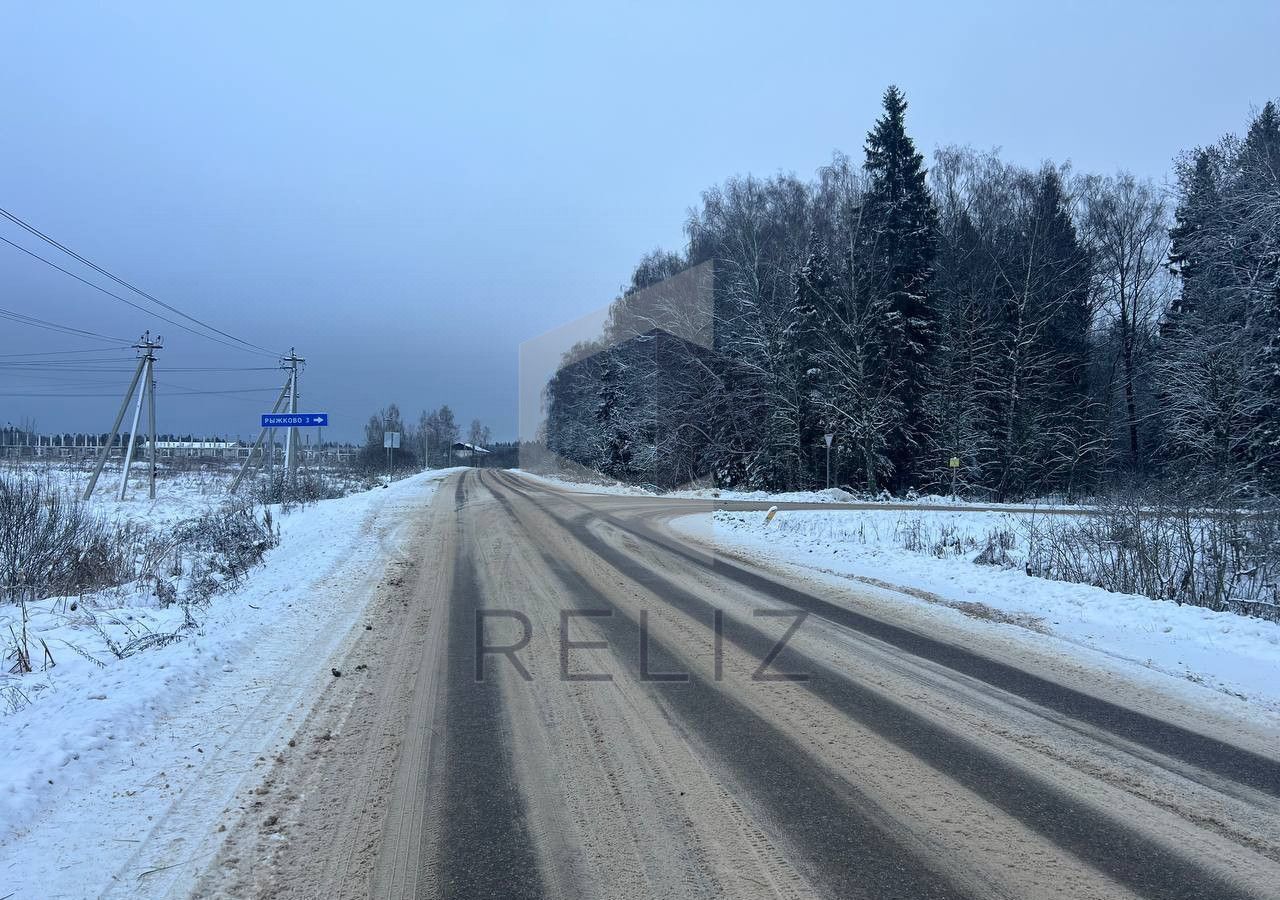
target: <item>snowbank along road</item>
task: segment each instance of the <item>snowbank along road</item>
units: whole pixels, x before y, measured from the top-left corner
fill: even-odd
[[[443,484],[418,530],[416,551],[387,582],[390,592],[334,664],[332,682],[244,810],[196,887],[198,897],[741,898],[1255,898],[1280,896],[1280,763],[1271,734],[1035,651],[1012,653],[973,635],[909,628],[871,598],[720,557],[666,529],[669,519],[698,510],[690,501],[569,493],[502,471],[472,471]]]

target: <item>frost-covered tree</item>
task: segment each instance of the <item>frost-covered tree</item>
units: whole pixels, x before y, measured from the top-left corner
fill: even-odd
[[[1161,362],[1164,383],[1165,457],[1206,477],[1228,479],[1246,491],[1254,477],[1277,483],[1277,438],[1280,434],[1276,397],[1277,297],[1280,283],[1280,121],[1274,104],[1268,103],[1255,118],[1244,140],[1227,137],[1212,147],[1200,149],[1179,161],[1179,198],[1171,240],[1170,265],[1178,277],[1178,293],[1165,316]]]
[[[871,271],[878,261],[866,254],[867,177],[853,168],[846,157],[839,155],[821,173],[817,201],[827,233],[831,272],[823,306],[818,307],[815,406],[824,427],[838,435],[836,457],[838,471],[871,493],[903,470],[892,457],[893,448],[902,446],[906,411],[906,376],[901,354],[902,322],[894,303],[901,298],[886,290]]]
[[[1081,180],[1086,241],[1091,252],[1094,289],[1107,339],[1098,346],[1115,355],[1114,396],[1107,398],[1115,402],[1129,473],[1139,476],[1148,475],[1149,441],[1143,441],[1144,425],[1152,419],[1150,368],[1156,322],[1166,305],[1168,289],[1166,262],[1169,244],[1167,213],[1164,199],[1154,185],[1126,173],[1113,177],[1090,176]]]
[[[701,208],[692,213],[688,224],[691,264],[712,260],[715,266],[714,340],[719,376],[716,381],[721,415],[707,449],[709,467],[725,485],[741,482],[753,488],[774,488],[797,480],[803,455],[802,425],[796,403],[798,371],[784,350],[794,309],[796,273],[810,234],[810,193],[806,185],[790,175],[770,179],[738,178],[704,194]]]

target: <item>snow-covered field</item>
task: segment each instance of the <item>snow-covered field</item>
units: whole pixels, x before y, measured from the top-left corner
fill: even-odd
[[[220,505],[227,499],[227,488],[235,469],[216,466],[173,472],[162,469],[158,472],[156,500],[149,500],[144,465],[135,461],[125,500],[117,501],[120,473],[118,462],[113,461],[101,474],[89,506],[93,511],[113,520],[144,520],[156,525],[169,524],[189,519]],[[87,485],[91,471],[83,462],[27,462],[20,466],[7,461],[0,469],[0,474],[18,475],[43,479],[77,500]]]
[[[1044,647],[1125,669],[1136,678],[1153,679],[1202,704],[1280,723],[1280,625],[1259,619],[1107,591],[1089,585],[1066,583],[1028,576],[1020,566],[1025,554],[1026,515],[1008,512],[943,512],[890,509],[882,510],[780,511],[768,525],[762,512],[717,511],[709,531],[705,514],[676,520],[675,526],[696,540],[712,539],[720,550],[788,567],[801,567],[819,578],[847,585],[850,579],[886,603],[925,607],[954,623],[976,628],[997,628]],[[975,564],[987,535],[1001,531],[1014,535],[1008,567]]]
[[[93,597],[42,600],[27,606],[29,639],[43,639],[57,664],[41,670],[42,649],[32,654],[33,674],[0,676],[11,702],[0,708],[0,897],[73,897],[99,893],[78,881],[90,870],[106,879],[147,837],[152,824],[199,806],[193,791],[214,804],[227,802],[252,762],[234,757],[262,741],[246,740],[246,731],[268,736],[294,705],[326,657],[361,616],[360,587],[376,577],[409,519],[401,511],[420,508],[452,470],[438,470],[395,482],[389,486],[282,512],[275,510],[281,541],[239,585],[193,611],[198,623],[178,640],[118,659],[103,637],[175,633],[186,614],[179,604],[163,608],[144,592],[116,591]],[[168,480],[154,505],[138,490],[123,505],[93,499],[109,515],[175,524],[221,504],[226,480],[194,477]],[[0,634],[21,626],[17,606],[0,606]],[[138,885],[120,885],[121,897],[143,893]],[[176,860],[153,860],[160,867]]]

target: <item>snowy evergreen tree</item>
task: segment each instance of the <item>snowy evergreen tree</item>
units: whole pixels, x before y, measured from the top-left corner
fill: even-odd
[[[995,456],[991,405],[984,389],[994,356],[994,330],[989,308],[990,285],[994,276],[989,249],[974,219],[972,188],[979,163],[973,152],[952,148],[941,149],[931,175],[939,212],[937,274],[933,288],[939,314],[933,386],[926,400],[927,436],[926,464],[921,468],[922,488],[940,492],[950,491],[952,476],[949,462],[954,456],[961,462],[956,478],[959,488],[971,490],[984,484]]]
[[[1275,298],[1280,279],[1280,118],[1271,102],[1254,119],[1243,142],[1229,137],[1213,147],[1202,149],[1179,163],[1179,200],[1169,262],[1179,278],[1179,294],[1165,318],[1162,366],[1165,383],[1166,457],[1208,478],[1227,479],[1245,491],[1256,476],[1275,485],[1278,434],[1275,369],[1277,317]]]
[[[1249,329],[1258,349],[1251,362],[1247,380],[1252,394],[1249,451],[1256,473],[1273,488],[1280,489],[1280,112],[1274,102],[1268,102],[1252,123],[1242,148],[1235,200],[1235,219],[1240,222],[1243,279],[1247,285]]]
[[[864,168],[870,176],[860,234],[869,288],[883,304],[888,323],[886,351],[896,380],[901,382],[902,423],[892,441],[890,454],[897,484],[906,484],[916,469],[917,456],[924,445],[924,398],[930,386],[930,362],[937,338],[937,313],[929,294],[935,251],[937,215],[927,187],[924,161],[905,129],[906,98],[896,86],[889,86],[882,99],[884,112],[866,139]]]
[[[1183,162],[1180,173],[1180,199],[1175,212],[1175,224],[1171,232],[1170,266],[1180,278],[1179,297],[1168,314],[1166,329],[1176,327],[1178,319],[1210,300],[1215,291],[1213,283],[1215,243],[1219,238],[1217,226],[1222,213],[1213,151],[1202,149],[1194,153],[1194,161],[1189,167]]]
[[[1263,345],[1258,359],[1255,373],[1258,391],[1258,402],[1255,408],[1255,426],[1250,436],[1250,451],[1259,475],[1272,490],[1280,491],[1280,284],[1272,293],[1270,305],[1262,319]]]

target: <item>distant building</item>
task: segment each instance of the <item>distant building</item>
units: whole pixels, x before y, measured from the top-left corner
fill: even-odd
[[[241,445],[236,441],[210,440],[157,440],[156,446],[159,451],[168,451],[168,455],[184,455],[195,456],[211,454],[215,455],[236,450]],[[150,442],[144,438],[141,442],[143,446],[148,446]]]
[[[456,442],[451,445],[451,462],[456,458],[461,458],[465,460],[466,456],[470,455],[473,466],[482,462],[484,456],[490,455],[490,451],[483,447],[466,442]]]

